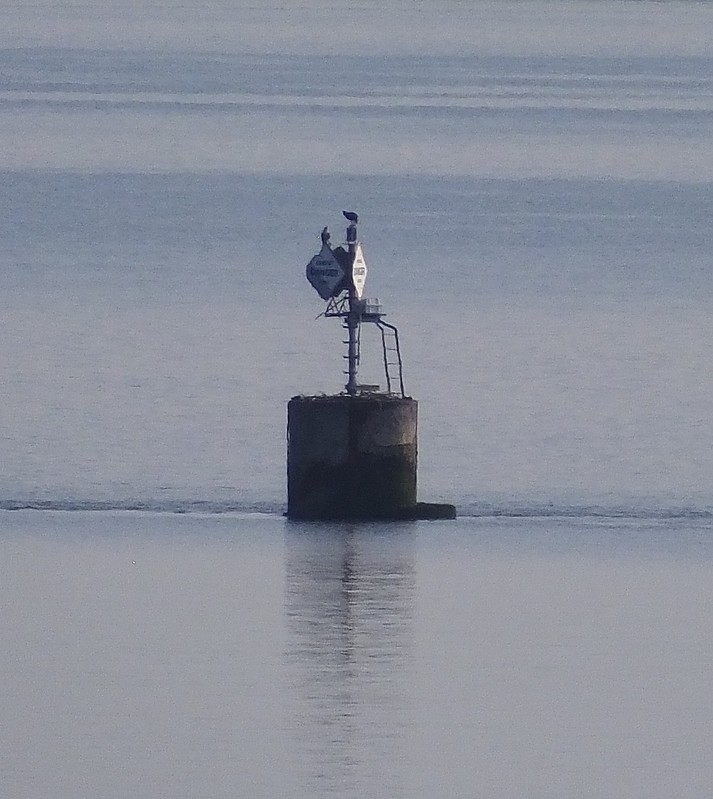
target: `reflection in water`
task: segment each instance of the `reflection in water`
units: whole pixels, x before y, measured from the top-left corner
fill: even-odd
[[[286,594],[288,679],[293,692],[293,713],[290,732],[297,742],[305,783],[306,796],[404,796],[401,778],[409,702],[407,671],[410,661],[415,585],[411,526],[387,526],[307,525],[291,524],[288,529]]]

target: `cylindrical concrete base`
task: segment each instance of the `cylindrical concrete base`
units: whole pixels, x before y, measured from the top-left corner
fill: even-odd
[[[383,519],[406,518],[417,506],[417,421],[418,405],[417,400],[386,395],[292,397],[288,405],[288,517],[294,519]]]

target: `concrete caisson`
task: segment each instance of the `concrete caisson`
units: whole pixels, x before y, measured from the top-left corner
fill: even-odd
[[[342,394],[331,396],[296,396],[288,403],[288,517],[292,519],[388,519],[413,517],[417,506],[417,427],[418,403],[415,399],[378,394],[352,396]]]

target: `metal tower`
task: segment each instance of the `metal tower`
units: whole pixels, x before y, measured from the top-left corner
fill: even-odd
[[[384,373],[386,384],[386,394],[405,396],[398,332],[397,328],[383,320],[384,314],[378,300],[362,299],[367,272],[367,267],[357,233],[358,216],[355,212],[343,211],[348,222],[345,245],[332,247],[327,226],[322,230],[321,237],[322,246],[320,252],[311,259],[306,268],[307,279],[327,305],[324,316],[340,318],[347,334],[344,343],[348,349],[344,358],[347,362],[345,391],[350,396],[379,392],[380,386],[360,385],[357,380],[361,351],[361,327],[363,323],[372,323],[379,329],[381,336]]]

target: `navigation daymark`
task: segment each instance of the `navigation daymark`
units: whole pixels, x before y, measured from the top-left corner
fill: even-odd
[[[309,282],[323,300],[327,300],[334,295],[335,291],[342,282],[345,276],[344,271],[336,259],[328,243],[323,242],[321,251],[311,259],[306,268],[306,276]]]

